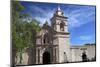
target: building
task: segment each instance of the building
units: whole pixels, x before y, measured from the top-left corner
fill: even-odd
[[[68,30],[68,17],[65,17],[63,11],[59,8],[61,7],[58,7],[53,16],[51,19],[51,26],[46,22],[43,26],[41,30],[37,35],[36,44],[34,47],[35,48],[28,49],[24,52],[26,53],[23,53],[23,58],[22,65],[33,64],[46,64],[61,63],[74,62],[87,61],[92,60],[96,57],[95,50],[95,45],[91,45],[79,46],[70,46],[70,32]],[[17,60],[16,59],[16,64],[19,64],[18,58],[16,58]]]
[[[64,14],[62,10],[60,8],[59,6],[58,8],[51,19],[51,26],[49,26],[47,22],[43,25],[42,29],[38,35],[36,36],[38,36],[37,40],[36,51],[39,51],[37,52],[36,53],[36,64],[43,63],[45,63],[44,59],[45,60],[45,58],[50,58],[50,59],[47,60],[47,59],[46,60],[48,61],[47,63],[61,63],[66,62],[71,60],[70,55],[70,43],[69,39],[70,37],[70,33],[68,31],[68,27],[67,20],[68,18],[64,16]],[[48,55],[49,57],[46,56]],[[67,28],[67,32],[66,30]],[[66,57],[66,61],[65,59]],[[46,57],[44,58],[43,57],[44,57]]]

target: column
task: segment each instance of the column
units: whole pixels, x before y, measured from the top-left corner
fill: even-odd
[[[38,64],[38,48],[36,46],[36,64]]]
[[[56,47],[54,47],[53,50],[53,63],[56,63],[57,55]]]
[[[40,48],[40,64],[42,64],[42,58],[43,60],[42,55],[43,55],[42,48]]]
[[[58,47],[56,47],[56,63],[60,62],[59,61],[59,53],[58,55],[59,51],[58,53]]]
[[[55,64],[56,62],[56,57],[57,59],[56,52],[56,47],[55,50]]]
[[[53,46],[53,63],[55,63],[55,48]]]
[[[40,49],[38,47],[38,64],[40,64]]]

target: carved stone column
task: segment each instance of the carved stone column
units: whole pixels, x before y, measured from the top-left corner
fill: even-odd
[[[57,46],[55,52],[56,50],[56,63],[58,63],[59,59],[59,53],[58,55],[59,51],[58,53],[58,48]]]
[[[57,50],[55,46],[55,64],[57,59],[57,54],[56,50]]]
[[[53,63],[56,63],[56,49],[57,48],[53,47]]]
[[[40,49],[38,47],[38,64],[40,64]]]
[[[36,64],[38,64],[38,48],[36,46]]]
[[[42,63],[43,57],[42,59],[43,55],[42,57],[43,53],[42,48],[40,48],[40,64],[42,64]]]

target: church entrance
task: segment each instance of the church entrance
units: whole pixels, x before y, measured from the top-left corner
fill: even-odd
[[[82,56],[82,61],[85,62],[87,61],[87,57],[86,53],[83,53]]]
[[[43,64],[50,64],[50,53],[46,51],[46,52],[43,53]]]

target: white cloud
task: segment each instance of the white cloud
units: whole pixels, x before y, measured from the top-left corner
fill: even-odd
[[[71,9],[68,9],[64,10],[65,14],[65,16],[68,16],[68,23],[70,28],[77,27],[79,27],[84,24],[88,23],[89,21],[93,19],[93,16],[90,16],[94,14],[94,10],[93,12],[94,9],[90,8],[86,9],[87,8],[82,8],[73,10],[73,8],[69,8]],[[35,18],[41,22],[42,24],[45,23],[46,19],[49,23],[50,24],[51,23],[50,20],[54,13],[56,8],[50,9],[42,8],[38,6],[34,5],[29,7],[31,8],[30,9],[34,11],[35,11],[35,15],[34,18]],[[68,11],[69,10],[69,13]]]
[[[34,11],[36,12],[34,18],[40,21],[41,25],[42,25],[46,22],[44,21],[48,21],[50,25],[50,20],[54,13],[55,9],[51,9],[47,10],[48,9],[43,9],[37,6],[30,6],[31,11],[32,10],[36,10]]]
[[[73,10],[69,9],[69,11],[71,12],[67,13],[64,15],[68,16],[68,23],[71,28],[76,27],[80,27],[80,26],[89,22],[96,19],[94,19],[95,17],[95,10],[90,8],[86,9],[87,8],[83,9],[82,8],[80,9]],[[66,11],[67,11],[67,10],[66,9]],[[72,11],[70,11],[70,10],[71,10]]]
[[[93,37],[90,35],[86,35],[78,37],[82,40],[91,40]]]

